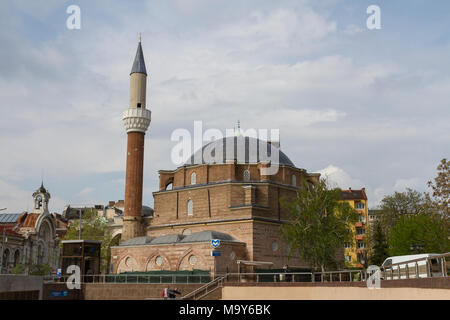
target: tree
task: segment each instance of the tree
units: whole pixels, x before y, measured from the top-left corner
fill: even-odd
[[[405,192],[396,192],[392,195],[385,196],[382,200],[380,208],[381,212],[379,218],[381,225],[382,231],[389,237],[391,229],[393,228],[401,217],[407,215],[413,215],[429,213],[429,210],[426,204],[425,196],[419,192],[408,187]]]
[[[372,265],[376,265],[380,266],[389,255],[389,247],[385,235],[379,222],[376,222],[374,226],[373,233],[371,234],[371,238],[373,244],[370,257],[370,262]]]
[[[428,181],[427,185],[433,190],[432,196],[435,198],[433,200],[427,193],[427,199],[431,200],[432,204],[436,211],[442,215],[448,220],[450,216],[450,162],[445,158],[441,160],[441,161],[437,168],[438,173],[436,178],[434,180],[434,184],[432,181]]]
[[[358,219],[358,213],[346,202],[341,202],[341,189],[330,189],[326,181],[322,179],[315,185],[310,186],[305,182],[299,190],[295,199],[291,200],[284,198],[281,201],[282,206],[288,211],[290,217],[288,222],[284,224],[280,227],[281,234],[290,249],[289,254],[293,252],[298,252],[299,256],[307,262],[314,268],[319,268],[323,271],[328,268],[336,267],[339,263],[337,256],[338,250],[342,249],[345,242],[351,242],[353,238],[353,232],[351,227]]]
[[[443,217],[436,215],[417,215],[413,216],[402,216],[397,223],[392,229],[390,244],[390,255],[407,255],[421,252],[415,251],[416,250],[411,251],[411,245],[419,244],[424,246],[423,252],[430,253],[441,253],[450,251],[450,234],[447,222]]]
[[[110,253],[111,237],[107,227],[107,220],[104,218],[99,216],[95,210],[89,209],[84,212],[82,216],[81,227],[81,240],[91,240],[102,241],[101,248],[101,270],[107,272],[110,258]],[[66,234],[63,240],[75,240],[79,239],[80,219],[71,220]]]

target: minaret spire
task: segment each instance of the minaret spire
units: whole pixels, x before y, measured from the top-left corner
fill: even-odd
[[[142,203],[144,156],[144,147],[145,133],[150,125],[151,117],[151,111],[146,108],[146,89],[147,75],[141,41],[140,35],[136,54],[130,75],[130,102],[129,106],[123,113],[123,120],[127,134],[127,152],[124,215],[122,237],[122,241],[132,238],[145,235],[142,222]]]

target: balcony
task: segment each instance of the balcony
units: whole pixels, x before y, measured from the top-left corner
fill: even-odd
[[[363,227],[363,222],[358,221],[358,222],[355,223],[355,227]]]
[[[364,234],[360,234],[356,235],[356,240],[362,241],[364,237]]]

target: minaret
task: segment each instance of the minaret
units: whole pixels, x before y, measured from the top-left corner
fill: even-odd
[[[130,101],[129,108],[123,112],[123,120],[127,134],[127,154],[126,173],[125,192],[124,215],[123,227],[121,239],[123,241],[132,238],[145,235],[142,223],[142,213],[143,168],[144,152],[144,141],[145,133],[149,126],[151,118],[151,111],[146,109],[146,85],[147,75],[141,43],[140,35],[136,54],[130,75]]]

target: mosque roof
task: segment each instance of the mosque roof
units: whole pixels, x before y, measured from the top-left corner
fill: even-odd
[[[214,239],[218,239],[224,241],[236,241],[232,236],[227,234],[215,231],[209,230],[199,232],[188,235],[174,234],[164,235],[156,238],[147,236],[132,238],[125,241],[120,244],[120,246],[150,245],[157,245],[168,244],[181,243],[204,242],[209,242]]]
[[[239,163],[256,163],[266,161],[271,161],[280,165],[285,165],[295,167],[294,163],[277,147],[266,141],[252,137],[236,136],[230,136],[210,142],[194,153],[191,157],[185,164],[186,166],[204,164],[224,163],[235,160]],[[272,158],[272,152],[275,152],[274,156]],[[278,159],[276,159],[276,153],[278,153]]]

